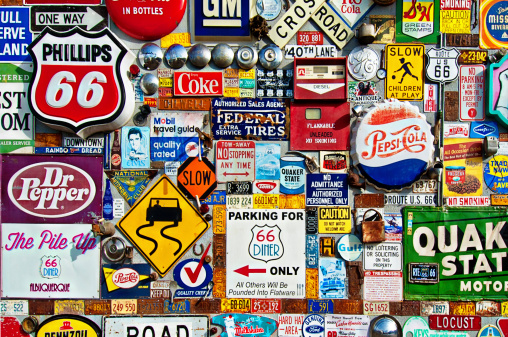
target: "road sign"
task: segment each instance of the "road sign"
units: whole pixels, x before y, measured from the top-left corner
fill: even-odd
[[[177,178],[178,184],[178,188],[188,196],[194,199],[197,195],[199,199],[205,199],[217,188],[217,182],[215,174],[215,166],[205,157],[201,158],[195,157],[189,157],[178,169],[178,174]]]
[[[124,217],[118,222],[117,226],[120,230],[157,272],[163,277],[187,251],[206,231],[210,226],[184,195],[167,176],[163,175],[146,193],[143,197],[138,200]]]
[[[255,175],[255,143],[252,141],[217,141],[216,166],[217,170],[216,173],[218,182],[221,183],[229,181],[254,181]]]
[[[425,46],[422,44],[388,44],[386,47],[385,62],[387,72],[387,76],[385,82],[385,92],[386,98],[395,98],[401,100],[423,100],[424,94],[424,66]]]
[[[484,106],[485,80],[485,65],[464,65],[460,67],[460,72],[459,91],[460,97],[459,101],[460,111],[459,117],[461,121],[480,121],[485,120]]]
[[[28,45],[32,42],[33,37],[29,30],[29,8],[26,7],[11,6],[0,8],[0,13],[3,31],[0,34],[0,62],[30,62],[32,59],[27,50]]]
[[[432,81],[439,82],[443,84],[449,82],[453,81],[457,78],[458,74],[458,58],[460,54],[458,50],[454,48],[449,49],[441,48],[438,49],[434,48],[430,48],[427,52],[428,59],[428,63],[426,69],[427,77]]]
[[[105,6],[30,6],[30,15],[31,21],[30,28],[31,32],[36,33],[40,32],[47,26],[57,31],[66,31],[77,26],[87,31],[99,31],[108,26],[108,13]]]
[[[305,298],[305,221],[304,210],[286,209],[272,210],[234,209],[226,212],[227,225],[226,236],[226,247],[227,251],[226,262],[226,297],[231,298]]]

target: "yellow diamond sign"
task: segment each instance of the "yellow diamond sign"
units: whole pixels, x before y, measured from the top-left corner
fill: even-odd
[[[117,226],[120,230],[159,274],[164,277],[167,273],[186,252],[210,227],[208,223],[167,176],[163,175],[148,191],[144,196],[139,199],[118,223]]]

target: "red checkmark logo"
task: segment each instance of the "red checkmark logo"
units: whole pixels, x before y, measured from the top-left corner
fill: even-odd
[[[203,266],[204,261],[210,248],[211,244],[210,242],[208,246],[206,249],[203,253],[198,265],[194,271],[189,267],[185,267],[184,269],[188,276],[190,281],[194,284],[197,280]]]

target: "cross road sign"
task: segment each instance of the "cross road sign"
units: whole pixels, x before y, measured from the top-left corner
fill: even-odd
[[[197,157],[189,157],[178,169],[178,174],[177,178],[178,184],[178,188],[188,196],[194,199],[197,195],[199,199],[205,199],[217,188],[217,182],[215,172],[215,167],[205,156],[201,160]]]
[[[385,92],[386,98],[394,98],[400,100],[423,100],[424,96],[424,66],[425,48],[424,44],[389,44],[386,46],[385,61],[387,76],[385,82]]]
[[[207,222],[183,194],[166,175],[162,175],[158,180],[133,206],[125,216],[118,222],[117,226],[120,230],[157,272],[161,277],[165,276],[168,272],[187,251],[206,231],[210,226]]]

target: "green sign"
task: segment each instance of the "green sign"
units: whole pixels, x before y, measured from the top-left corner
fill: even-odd
[[[508,291],[508,226],[505,222],[508,218],[508,209],[499,207],[450,207],[445,209],[434,207],[405,207],[403,211],[404,223],[404,299],[409,300],[458,300],[505,299]],[[422,275],[409,275],[410,270],[415,273],[421,272],[427,266],[438,266],[438,281],[422,281]],[[423,267],[415,268],[415,264]]]
[[[440,20],[439,11],[440,7],[440,3],[433,0],[398,0],[397,3],[396,36],[396,43],[413,42],[429,43],[434,44],[438,43]]]

